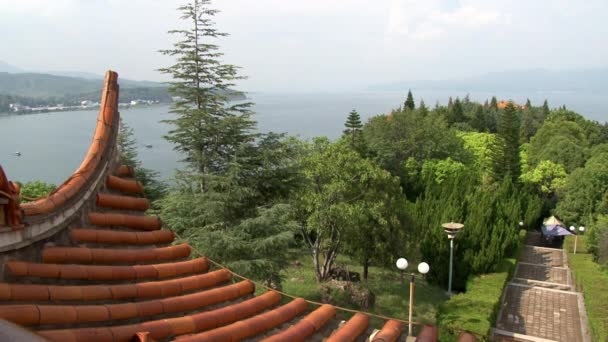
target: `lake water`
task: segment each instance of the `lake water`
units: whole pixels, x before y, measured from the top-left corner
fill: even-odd
[[[13,116],[0,116],[0,163],[10,179],[20,181],[41,180],[57,184],[66,180],[79,165],[90,144],[97,117],[97,111],[73,111],[54,113]],[[285,132],[307,138],[324,135],[335,139],[341,134],[344,122],[349,111],[356,108],[364,119],[400,106],[405,97],[403,92],[364,92],[360,93],[288,94],[277,94],[255,93],[249,95],[255,104],[256,118],[260,131]],[[162,137],[171,127],[159,121],[172,118],[167,105],[121,109],[121,116],[135,131],[140,157],[145,167],[158,171],[165,178],[170,178],[178,164],[179,156]],[[547,98],[551,107],[565,105],[591,119],[605,122],[608,118],[607,94],[584,94],[569,92],[538,92],[530,94],[500,93],[496,94],[482,93],[469,93],[470,99],[482,102],[494,95],[501,99],[511,99],[523,104],[528,96],[534,105],[539,105]],[[450,96],[464,96],[463,92],[428,90],[417,90],[413,92],[418,101],[422,97],[431,108],[437,101],[444,104]],[[21,152],[20,158],[14,155],[15,150]],[[153,148],[146,148],[149,143]]]

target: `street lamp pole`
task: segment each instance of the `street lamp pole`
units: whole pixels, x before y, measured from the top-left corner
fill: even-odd
[[[414,304],[415,278],[415,274],[412,272],[410,275],[410,290],[409,292],[410,296],[409,301],[408,332],[408,336],[412,336],[413,324],[413,308]],[[399,258],[396,263],[397,266],[403,273],[409,264],[405,258]],[[422,274],[426,274],[430,270],[430,266],[425,262],[421,262],[418,266],[418,271]]]
[[[453,241],[458,232],[465,226],[460,223],[449,222],[451,223],[444,223],[442,226],[447,234],[450,241],[450,252],[449,271],[448,296],[451,297],[452,293],[452,284],[453,262],[453,248],[454,244]]]
[[[408,336],[412,336],[412,324],[414,296],[414,290],[415,274],[412,272],[410,276],[410,292],[409,305],[408,332]]]

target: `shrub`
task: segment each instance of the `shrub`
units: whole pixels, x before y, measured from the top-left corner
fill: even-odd
[[[489,336],[491,327],[494,325],[501,301],[503,290],[508,281],[515,266],[515,259],[505,259],[500,266],[499,271],[495,273],[483,274],[473,277],[467,282],[467,292],[455,295],[439,308],[438,319],[438,323],[442,341],[450,341],[455,340],[461,331],[468,331],[481,337],[487,338]]]

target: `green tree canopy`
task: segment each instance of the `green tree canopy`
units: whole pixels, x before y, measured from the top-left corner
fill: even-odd
[[[338,254],[344,248],[361,261],[364,266],[369,264],[373,258],[379,258],[392,244],[391,229],[398,225],[394,210],[400,194],[399,180],[388,172],[375,165],[369,160],[363,158],[342,141],[332,144],[326,139],[316,139],[310,147],[310,152],[304,159],[304,170],[308,184],[295,198],[298,220],[300,224],[300,232],[310,250],[317,280],[326,280]]]
[[[565,167],[567,172],[571,172],[575,169],[584,165],[586,157],[586,150],[588,143],[583,130],[578,124],[572,121],[560,120],[547,120],[530,140],[530,146],[528,160],[531,167],[535,167],[541,160],[549,160],[555,163],[561,164]]]
[[[606,201],[608,189],[608,153],[601,153],[592,157],[588,160],[583,168],[579,168],[573,171],[568,177],[560,200],[555,211],[563,220],[577,224],[587,224],[593,216],[600,214],[607,214],[608,207]]]

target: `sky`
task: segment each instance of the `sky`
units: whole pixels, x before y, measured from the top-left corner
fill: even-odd
[[[470,77],[490,72],[538,68],[561,70],[566,69],[606,67],[608,58],[608,22],[605,18],[608,11],[608,1],[601,0],[347,0],[214,0],[212,6],[222,11],[215,18],[218,29],[231,35],[216,41],[224,54],[224,61],[241,67],[241,75],[249,77],[238,85],[246,91],[335,91],[361,89],[380,84],[411,80],[438,80]],[[166,31],[184,26],[176,9],[184,0],[0,0],[0,60],[30,71],[82,71],[102,74],[107,69],[117,70],[122,77],[139,80],[167,80],[156,69],[172,64],[171,59],[158,53],[159,49],[170,49],[173,39]]]

